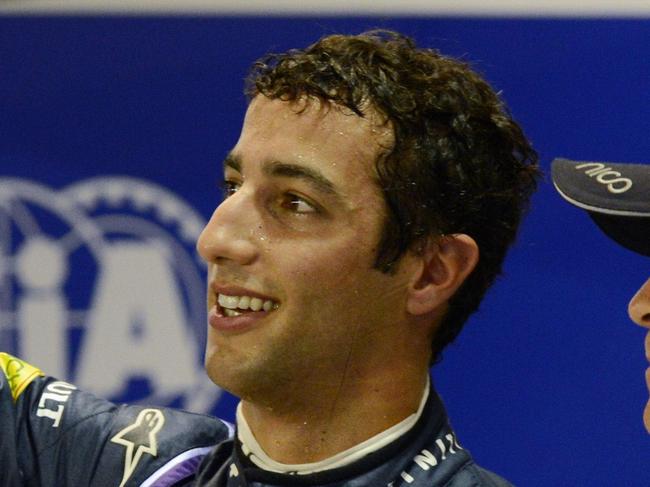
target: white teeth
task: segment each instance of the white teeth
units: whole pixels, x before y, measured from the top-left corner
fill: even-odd
[[[233,313],[226,313],[227,316],[236,316],[242,313],[234,310],[247,310],[258,311],[260,310],[269,311],[277,309],[279,305],[271,300],[263,300],[259,298],[247,296],[230,296],[222,294],[218,294],[218,302],[221,307]]]
[[[239,298],[238,308],[239,308],[244,310],[249,308],[251,298],[247,296],[243,296]]]
[[[238,305],[239,301],[239,298],[235,296],[226,296],[228,295],[219,294],[218,301],[220,306],[224,307],[225,308],[236,309]]]
[[[226,308],[224,308],[224,314],[229,317],[233,317],[241,315],[242,313],[237,311]]]
[[[263,303],[262,299],[256,298],[252,298],[249,305],[250,309],[254,311],[258,311],[262,309]]]

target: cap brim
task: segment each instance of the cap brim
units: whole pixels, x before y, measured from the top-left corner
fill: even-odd
[[[611,238],[623,246],[640,254],[650,256],[650,164],[628,164],[601,162],[574,161],[559,158],[553,161],[551,173],[554,185],[562,197],[570,203],[587,211],[599,227]]]

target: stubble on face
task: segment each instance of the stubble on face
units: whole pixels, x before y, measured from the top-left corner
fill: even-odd
[[[218,384],[243,398],[261,398],[273,396],[271,402],[298,396],[297,389],[336,390],[344,379],[362,381],[386,349],[385,344],[390,338],[382,327],[402,317],[404,278],[398,274],[389,276],[373,268],[386,211],[381,191],[376,182],[373,163],[392,142],[392,132],[377,113],[361,118],[337,106],[320,105],[317,101],[293,103],[257,97],[249,108],[240,139],[233,152],[244,162],[244,185],[232,198],[250,198],[249,210],[255,214],[241,216],[251,228],[242,225],[237,231],[254,237],[259,255],[254,264],[245,265],[219,258],[212,273],[242,281],[237,284],[275,293],[283,304],[258,327],[240,335],[224,336],[210,330],[206,363],[210,377]],[[325,198],[323,214],[285,220],[267,216],[259,195],[272,190],[277,181],[266,179],[261,168],[270,160],[301,164],[319,171],[332,182],[342,203],[331,203]],[[219,225],[218,211],[210,225]],[[305,188],[298,183],[297,190]]]

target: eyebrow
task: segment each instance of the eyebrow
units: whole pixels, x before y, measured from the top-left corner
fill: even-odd
[[[230,168],[234,169],[236,171],[241,173],[241,158],[231,152],[225,157],[223,164],[223,169]]]
[[[269,176],[293,178],[303,180],[319,191],[333,196],[340,197],[336,189],[334,184],[318,170],[301,165],[277,161],[273,161],[264,165],[263,172]],[[223,164],[225,169],[230,168],[241,173],[242,167],[241,158],[233,153],[229,153],[226,157]]]
[[[318,170],[304,166],[290,163],[286,163],[278,161],[274,161],[264,166],[263,172],[270,176],[278,176],[299,179],[304,181],[319,191],[330,195],[339,196],[333,183],[328,179]]]

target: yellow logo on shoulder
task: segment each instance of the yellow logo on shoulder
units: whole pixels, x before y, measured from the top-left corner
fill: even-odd
[[[14,400],[15,401],[26,388],[36,377],[44,375],[39,369],[21,360],[6,353],[0,352],[0,368],[6,377]]]

